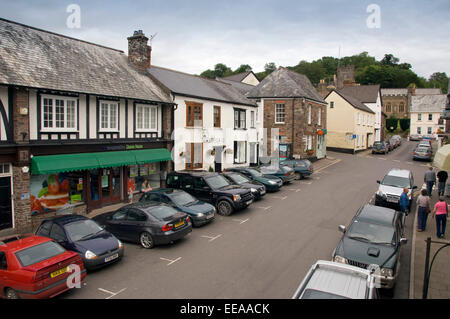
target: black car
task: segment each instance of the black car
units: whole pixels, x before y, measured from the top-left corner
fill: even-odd
[[[237,172],[223,172],[222,175],[228,179],[232,184],[241,186],[242,187],[250,190],[252,194],[256,200],[261,199],[266,193],[266,187],[262,184],[256,181],[254,181],[242,174]]]
[[[401,245],[407,242],[407,238],[402,238],[403,231],[402,220],[402,213],[391,209],[367,204],[361,208],[353,219],[348,229],[342,225],[338,229],[344,233],[338,245],[333,254],[333,261],[353,265],[361,268],[375,270],[382,288],[393,288],[400,269],[400,249]]]
[[[115,211],[107,213],[94,217],[95,220],[106,229],[122,240],[138,243],[143,247],[147,249],[153,248],[155,245],[168,244],[182,238],[192,231],[192,224],[189,216],[168,205],[156,202],[140,202],[127,205]]]
[[[86,217],[79,215],[66,215],[55,218],[43,220],[36,232],[37,235],[51,238],[57,242],[66,249],[72,251],[77,252],[82,258],[86,268],[89,270],[103,266],[119,260],[123,257],[124,249],[123,244],[112,234],[102,228],[94,221]]]
[[[217,213],[227,216],[237,210],[243,209],[250,205],[253,201],[254,197],[248,189],[232,184],[223,176],[218,173],[211,172],[182,171],[178,172],[172,172],[167,175],[166,183],[167,187],[181,189],[189,193],[198,199],[213,204],[217,209]]]
[[[279,191],[283,184],[283,182],[280,178],[273,176],[269,175],[265,175],[261,173],[259,169],[255,167],[235,167],[233,168],[228,168],[223,171],[232,172],[237,172],[242,174],[254,181],[259,182],[265,186],[267,192],[274,192]]]

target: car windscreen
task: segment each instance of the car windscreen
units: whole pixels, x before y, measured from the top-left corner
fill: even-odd
[[[196,198],[195,198],[188,193],[184,192],[178,192],[170,195],[171,200],[177,205],[182,206],[191,204],[196,202],[197,201]]]
[[[352,224],[346,235],[349,238],[368,242],[376,244],[388,244],[393,245],[395,242],[395,228],[378,224],[355,220]]]
[[[246,183],[250,181],[248,178],[240,174],[230,174],[228,175],[235,183],[240,184]]]
[[[278,167],[268,166],[266,167],[260,167],[260,169],[261,173],[266,174],[274,174],[278,173],[279,169]]]
[[[150,209],[146,211],[158,220],[163,220],[167,218],[169,218],[176,214],[177,212],[178,211],[173,208],[168,206],[158,206],[154,207]]]
[[[64,248],[52,241],[48,241],[41,244],[30,247],[19,251],[15,253],[17,258],[23,267],[26,267],[40,262],[56,256],[61,254],[65,252]]]
[[[301,298],[302,299],[350,299],[350,298],[335,294],[317,290],[313,289],[306,289],[303,294]]]
[[[380,146],[384,145],[380,142],[376,142],[372,145],[376,146],[380,145]]]
[[[405,187],[411,187],[410,182],[408,178],[401,177],[389,175],[386,175],[383,179],[381,183],[382,185],[396,187],[404,188]]]
[[[65,225],[65,229],[68,235],[73,241],[77,241],[86,239],[90,238],[103,231],[103,229],[95,222],[91,220],[78,220],[80,221],[73,222]]]
[[[250,172],[251,175],[255,177],[261,177],[264,175],[261,172],[255,169],[249,169],[248,172]]]
[[[205,178],[206,183],[213,189],[219,189],[226,186],[231,185],[231,183],[224,177],[220,175],[216,175],[211,177]]]

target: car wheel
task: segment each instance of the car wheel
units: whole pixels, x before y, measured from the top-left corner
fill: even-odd
[[[143,248],[150,249],[154,247],[154,242],[152,237],[150,233],[146,232],[142,232],[140,236],[140,243]]]
[[[227,216],[231,214],[233,210],[233,208],[229,202],[225,200],[221,200],[217,205],[217,213],[224,216]]]
[[[5,295],[6,299],[20,299],[19,295],[17,293],[14,289],[10,288],[7,288],[6,291]]]

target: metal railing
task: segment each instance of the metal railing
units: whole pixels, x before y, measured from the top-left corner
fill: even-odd
[[[425,240],[426,242],[426,249],[425,270],[424,276],[423,293],[423,298],[421,299],[427,299],[429,282],[430,277],[432,269],[435,259],[440,251],[445,248],[449,246],[450,246],[450,242],[448,241],[439,241],[431,240],[431,237],[429,237]],[[431,245],[432,243],[437,244],[443,244],[443,246],[438,249],[433,256],[433,258],[430,266],[430,261]]]

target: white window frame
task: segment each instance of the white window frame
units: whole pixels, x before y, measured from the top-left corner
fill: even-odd
[[[140,104],[136,104],[135,119],[135,124],[136,132],[157,132],[158,130],[158,106],[156,105]],[[145,117],[145,109],[149,109],[148,126],[149,127],[145,127],[144,123]],[[139,121],[140,107],[143,110],[142,115],[144,117],[142,120],[142,126],[140,129],[139,125]],[[152,119],[152,110],[154,110],[154,119],[155,119],[154,123],[154,127],[151,127]]]
[[[53,95],[41,95],[41,132],[77,132],[78,120],[78,97],[72,97]],[[44,127],[44,100],[46,99],[52,100],[52,117],[51,115],[52,127]],[[64,117],[63,121],[64,127],[56,127],[56,100],[64,101]],[[73,121],[74,127],[67,127],[68,121],[68,111],[67,113],[68,105],[67,101],[73,102],[74,104]]]
[[[360,125],[360,112],[357,112],[357,125]]]
[[[255,111],[251,110],[253,111],[250,111],[250,122],[251,120],[250,126],[251,128],[255,128]]]
[[[308,104],[308,125],[311,125],[312,123],[312,118],[311,107],[312,109],[311,105],[312,104]]]
[[[286,116],[286,107],[285,103],[276,103],[275,106],[275,124],[285,124]],[[278,116],[283,117],[283,121],[278,121]],[[278,106],[283,106],[283,112],[280,111],[282,110],[279,110]]]
[[[321,123],[321,115],[322,111],[321,113],[321,108],[318,108],[318,123],[317,123],[320,127]]]
[[[428,121],[433,121],[433,115],[434,114],[430,113],[428,115]],[[430,118],[431,116],[431,120]]]
[[[420,126],[418,127],[417,128],[417,134],[422,134],[422,131]]]
[[[99,103],[99,132],[103,132],[107,131],[109,132],[114,131],[118,131],[119,129],[119,103],[115,101],[100,100]],[[102,128],[102,111],[103,105],[107,105],[107,111],[106,115],[107,119],[107,126],[106,128]],[[111,126],[111,111],[112,107],[115,107],[115,126]]]
[[[247,163],[247,142],[245,141],[235,141],[236,149],[233,150],[234,154],[234,164],[243,164]]]
[[[431,127],[427,127],[427,133],[428,135],[433,134],[432,132],[433,128]]]
[[[420,121],[422,120],[422,115],[423,114],[419,113],[417,115],[417,120]]]

